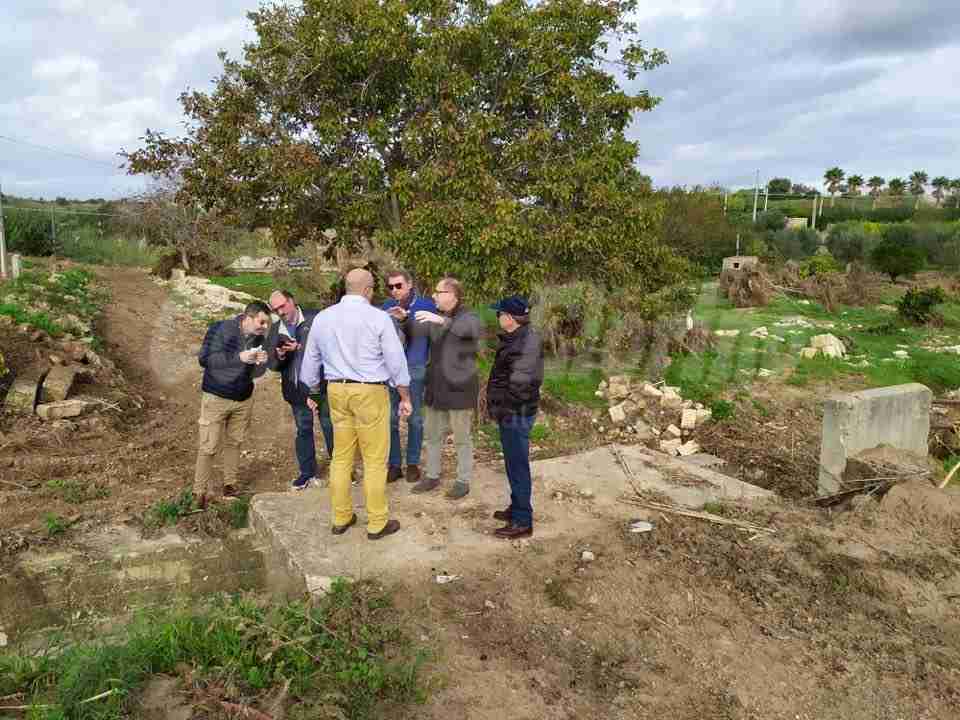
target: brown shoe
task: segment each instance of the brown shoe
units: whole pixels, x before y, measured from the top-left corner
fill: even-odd
[[[386,482],[391,483],[395,482],[404,476],[404,473],[402,468],[398,466],[390,466],[388,470]]]
[[[509,524],[494,531],[494,536],[498,538],[512,540],[527,537],[531,537],[533,533],[532,526],[521,526]]]
[[[512,514],[510,508],[506,508],[508,509],[495,511],[492,515],[493,519],[503,521],[510,524],[512,518]]]
[[[378,540],[395,533],[400,530],[400,523],[394,519],[390,519],[382,530],[376,533],[368,533],[367,537],[370,540]]]
[[[421,477],[421,473],[420,469],[418,465],[407,465],[405,474],[405,478],[408,483],[416,483],[420,481]]]
[[[350,520],[347,524],[339,526],[336,525],[332,526],[331,531],[334,535],[339,535],[343,534],[351,527],[357,522],[357,515],[353,514],[352,518]]]
[[[420,480],[416,485],[411,488],[411,492],[416,494],[425,493],[436,489],[441,486],[439,478],[431,478],[427,477]]]

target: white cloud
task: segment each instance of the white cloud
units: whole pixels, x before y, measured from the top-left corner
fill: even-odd
[[[220,24],[210,25],[192,30],[177,40],[173,46],[173,53],[180,57],[187,57],[208,51],[217,51],[249,31],[249,22],[244,18]]]
[[[34,64],[32,73],[35,78],[51,80],[64,79],[76,74],[90,75],[99,72],[99,65],[96,60],[83,56],[66,55],[50,59],[42,60]]]
[[[78,15],[91,20],[101,29],[110,32],[130,31],[137,28],[141,12],[132,8],[122,0],[60,0],[58,6],[61,12],[70,15]]]

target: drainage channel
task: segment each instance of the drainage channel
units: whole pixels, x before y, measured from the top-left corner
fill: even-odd
[[[291,597],[303,592],[303,580],[291,574],[286,567],[251,530],[242,530],[224,539],[188,538],[172,532],[156,538],[143,539],[136,529],[125,526],[107,527],[78,540],[70,549],[49,553],[25,552],[11,568],[0,571],[0,647],[41,647],[50,635],[66,632],[76,636],[99,634],[141,609],[167,607],[224,592],[261,591],[279,597]]]

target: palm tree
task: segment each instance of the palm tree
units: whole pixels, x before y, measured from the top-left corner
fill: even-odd
[[[912,173],[909,180],[910,193],[917,198],[915,207],[919,206],[920,199],[925,193],[925,186],[929,180],[926,171],[919,170]]]
[[[873,199],[873,209],[876,209],[877,198],[879,197],[885,184],[884,178],[877,176],[872,176],[867,183],[870,188],[870,194]]]
[[[838,190],[845,176],[844,171],[838,167],[829,168],[825,173],[824,178],[826,182],[827,188],[831,195],[831,207],[834,205],[834,195]]]
[[[931,185],[934,187],[933,196],[937,202],[937,206],[940,206],[941,202],[944,198],[946,189],[950,187],[950,179],[944,176],[937,176],[931,181]]]
[[[894,178],[887,183],[888,191],[891,196],[899,198],[904,195],[906,188],[905,182],[899,178]]]
[[[857,174],[847,177],[847,184],[849,193],[853,195],[860,195],[860,190],[864,184],[864,178]]]
[[[955,178],[950,183],[950,189],[956,201],[956,205],[957,209],[960,209],[960,178]]]

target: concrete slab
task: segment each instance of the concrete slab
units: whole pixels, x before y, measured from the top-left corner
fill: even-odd
[[[531,468],[534,478],[535,534],[533,540],[512,544],[496,539],[491,532],[503,523],[493,520],[490,514],[508,504],[508,485],[504,473],[484,466],[477,467],[470,494],[459,502],[448,501],[440,490],[426,496],[410,494],[410,486],[402,481],[388,486],[391,517],[398,519],[402,527],[396,535],[376,542],[367,541],[362,486],[354,487],[353,502],[360,521],[344,535],[332,536],[328,489],[315,487],[299,493],[267,493],[254,496],[250,510],[251,527],[293,574],[303,578],[309,590],[325,590],[335,577],[379,577],[391,573],[468,574],[470,564],[483,557],[515,552],[516,548],[559,537],[580,535],[602,526],[638,516],[638,508],[618,502],[620,495],[653,490],[684,506],[698,508],[711,501],[769,499],[775,494],[697,465],[637,446],[615,446],[637,478],[633,489],[610,446],[575,455],[534,462]]]

